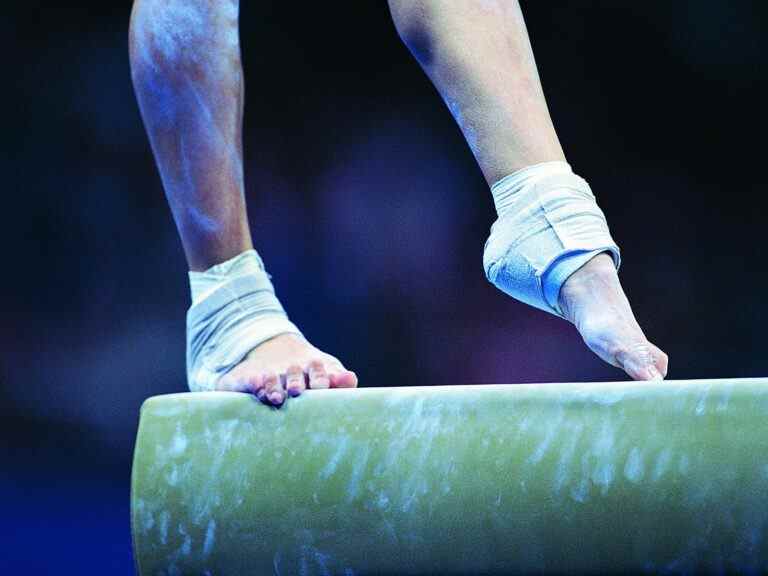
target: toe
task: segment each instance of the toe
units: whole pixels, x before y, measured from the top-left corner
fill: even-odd
[[[356,373],[342,368],[339,372],[333,372],[329,373],[330,385],[333,388],[353,388],[358,386],[358,378]]]
[[[652,351],[654,359],[654,363],[657,369],[663,378],[666,378],[668,371],[668,355],[661,350],[657,347],[652,345]]]
[[[241,379],[246,385],[245,391],[255,395],[259,397],[263,396],[263,392],[265,384],[265,375],[260,372],[255,372],[242,377]]]
[[[284,402],[284,395],[278,374],[273,371],[268,371],[263,378],[263,385],[257,395],[262,402],[279,406]]]
[[[294,397],[300,395],[306,388],[304,371],[300,365],[295,364],[289,367],[286,373],[286,391],[289,396]]]
[[[307,368],[307,372],[309,377],[309,387],[313,389],[321,389],[330,387],[330,383],[324,363],[322,360],[316,359],[310,362]]]
[[[654,347],[646,341],[642,341],[626,346],[621,346],[617,348],[614,354],[615,361],[618,366],[625,370],[629,376],[636,380],[662,380],[663,376],[661,372],[657,367],[654,351]]]
[[[331,388],[350,388],[357,387],[358,383],[358,378],[355,373],[345,368],[338,359],[332,357],[326,364]]]

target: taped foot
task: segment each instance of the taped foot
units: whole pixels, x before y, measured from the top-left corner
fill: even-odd
[[[345,368],[338,359],[312,346],[289,319],[275,294],[274,287],[261,259],[255,250],[249,250],[204,272],[189,272],[192,302],[187,315],[187,378],[191,391],[235,391],[252,393],[267,404],[280,405],[290,396],[298,396],[307,388],[357,387],[357,376]]]
[[[575,174],[566,162],[547,162],[522,169],[496,182],[491,189],[498,215],[485,246],[483,260],[487,278],[498,288],[516,299],[568,320],[576,326],[588,347],[606,362],[623,369],[635,380],[658,380],[666,376],[668,359],[665,353],[648,341],[637,323],[616,274],[621,261],[619,248],[612,238],[606,220],[587,182]]]

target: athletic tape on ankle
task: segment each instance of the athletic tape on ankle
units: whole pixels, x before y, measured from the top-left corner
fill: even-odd
[[[255,250],[249,250],[232,259],[203,272],[189,272],[190,283],[193,301],[187,313],[187,375],[189,388],[193,391],[215,390],[218,379],[240,362],[250,351],[263,342],[282,333],[294,333],[301,336],[301,332],[288,318],[276,295],[269,275],[265,270],[262,260]]]
[[[484,248],[483,263],[487,278],[497,287],[514,298],[547,312],[563,317],[558,301],[560,289],[569,276],[594,256],[605,251],[609,252],[617,269],[620,265],[620,251],[610,234],[606,220],[587,182],[572,172],[571,167],[566,162],[549,162],[522,169],[496,182],[491,188],[498,215]]]

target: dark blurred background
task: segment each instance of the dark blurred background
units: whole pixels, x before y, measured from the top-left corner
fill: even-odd
[[[184,391],[184,318],[189,299],[185,262],[132,92],[127,57],[128,2],[61,3],[28,1],[5,4],[0,24],[3,70],[2,110],[3,237],[0,338],[0,567],[3,573],[132,573],[129,521],[130,462],[140,403],[150,395]],[[332,3],[243,2],[241,27],[247,84],[246,131],[247,193],[255,240],[289,314],[314,344],[337,356],[360,375],[362,386],[622,380],[623,374],[597,360],[567,323],[513,301],[486,282],[481,265],[483,245],[495,215],[489,191],[449,112],[396,35],[384,1]],[[670,379],[767,376],[764,328],[766,316],[765,135],[767,3],[739,1],[605,2],[524,2],[524,9],[549,104],[570,163],[591,183],[624,254],[621,278],[648,337],[670,353]]]

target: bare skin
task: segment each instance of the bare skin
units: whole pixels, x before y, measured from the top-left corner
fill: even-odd
[[[246,211],[242,154],[242,131],[244,88],[238,32],[239,0],[135,0],[133,8],[130,31],[131,70],[137,97],[166,193],[182,242],[190,270],[202,271],[253,247]],[[359,380],[338,359],[314,347],[308,341],[285,333],[263,343],[218,382],[218,389],[251,392],[267,404],[280,406],[289,395],[296,396],[307,388],[356,387]]]
[[[538,163],[565,159],[547,107],[519,3],[512,0],[388,0],[392,15],[399,33],[440,93],[463,132],[489,185],[518,169]],[[570,276],[562,287],[559,299],[567,319],[575,325],[588,347],[605,361],[624,370],[632,379],[643,380],[662,379],[667,373],[668,357],[659,348],[649,342],[636,321],[608,254],[599,254]]]
[[[264,342],[250,353],[244,361],[222,377],[219,383],[219,390],[249,392],[255,394],[259,399],[268,404],[279,405],[288,397],[299,396],[308,386],[314,389],[341,388],[351,388],[357,386],[357,378],[355,374],[345,369],[338,359],[315,348],[299,337],[293,334],[283,334]]]
[[[571,276],[561,288],[559,303],[567,319],[575,325],[588,347],[602,359],[612,365],[622,369],[635,380],[661,380],[667,375],[668,357],[664,352],[647,340],[633,314],[628,300],[621,286],[612,259],[606,252],[594,257]]]
[[[130,29],[131,70],[139,104],[191,271],[203,271],[252,247],[244,196],[242,154],[242,126],[244,87],[238,33],[239,0],[135,0]],[[516,1],[496,2],[489,0],[389,0],[393,18],[399,32],[454,114],[489,184],[531,163],[565,159],[547,108],[522,15]],[[610,364],[624,368],[632,378],[656,379],[666,374],[667,356],[647,341],[635,320],[612,265],[606,265],[606,256],[600,254],[568,278],[560,294],[561,304],[589,347]],[[337,359],[295,336],[284,334],[263,343],[220,380],[219,389],[253,392],[265,403],[277,405],[309,388],[356,387],[358,378]]]

